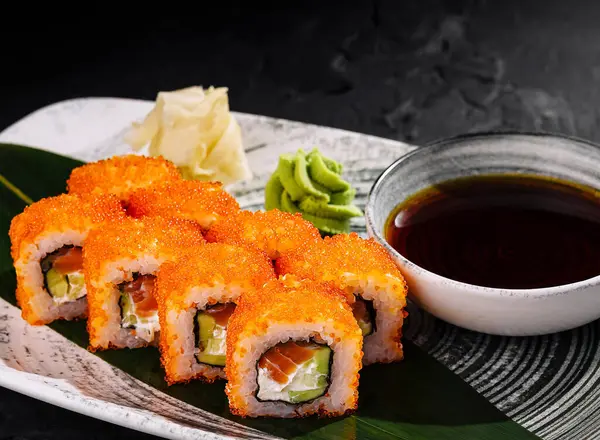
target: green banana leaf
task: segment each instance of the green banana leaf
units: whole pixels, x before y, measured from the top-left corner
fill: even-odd
[[[335,419],[322,419],[314,417],[298,420],[258,419],[244,419],[230,415],[223,383],[207,384],[198,382],[168,387],[164,380],[157,349],[118,350],[96,353],[104,360],[157,389],[199,408],[250,427],[285,438],[320,439],[415,439],[454,440],[533,439],[538,438],[508,418],[457,376],[409,341],[405,341],[405,360],[397,364],[367,366],[361,372],[358,411],[353,415]],[[70,170],[82,163],[73,159],[28,147],[0,143],[0,297],[15,305],[15,276],[10,255],[10,242],[7,234],[11,219],[33,201],[64,192]],[[49,326],[85,349],[88,345],[88,336],[85,329],[85,322],[55,322]]]

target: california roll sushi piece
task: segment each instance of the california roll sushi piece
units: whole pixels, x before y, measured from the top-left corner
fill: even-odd
[[[91,196],[63,195],[42,199],[25,208],[23,212],[13,218],[10,227],[11,252],[17,277],[16,297],[24,319],[32,325],[47,324],[58,319],[70,320],[87,317],[87,299],[82,264],[82,247],[91,229],[105,222],[126,217],[119,200],[112,195]]]
[[[277,262],[276,269],[279,274],[291,274],[324,282],[332,282],[345,292],[364,336],[364,365],[379,362],[384,363],[403,360],[403,349],[401,341],[403,324],[405,316],[407,285],[399,269],[384,248],[372,239],[362,239],[355,233],[326,237],[320,242],[305,248],[300,252],[292,252],[284,254]]]
[[[229,322],[227,342],[226,373],[228,382],[226,386],[230,409],[235,415],[254,417],[262,416],[288,418],[308,416],[314,414],[325,416],[339,416],[353,411],[357,408],[359,374],[362,364],[362,333],[342,293],[329,284],[297,279],[291,275],[280,279],[271,281],[255,293],[242,296]]]
[[[128,218],[118,222],[114,222],[95,229],[89,234],[83,254],[89,309],[88,328],[91,350],[115,348],[135,348],[157,344],[156,335],[159,331],[158,308],[154,293],[155,275],[162,263],[174,260],[184,251],[205,244],[199,226],[193,222],[177,219],[165,219],[158,217],[141,220]]]
[[[274,209],[273,210],[252,212],[248,211],[240,211],[237,215],[228,217],[215,223],[207,233],[206,238],[208,242],[219,242],[252,246],[266,253],[272,260],[276,260],[283,253],[296,249],[322,238],[317,228],[309,222],[303,219],[300,213],[293,214]]]
[[[275,279],[273,267],[264,253],[256,250],[224,244],[206,244],[174,262],[166,262],[159,270],[156,281],[157,295],[161,331],[160,338],[161,359],[166,373],[166,379],[169,384],[187,381],[197,378],[210,382],[225,377],[224,371],[226,351],[226,340],[229,318],[233,312],[240,297],[261,287],[269,280]]]
[[[135,190],[160,182],[170,182],[180,180],[182,175],[174,164],[161,157],[150,157],[134,155],[124,155],[85,164],[72,170],[67,183],[68,193],[86,194],[91,193],[111,193],[116,195],[126,204],[130,195]]]
[[[181,180],[162,184],[158,184],[135,191],[129,198],[128,213],[135,217],[154,216],[177,217],[195,221],[206,231],[216,220],[236,214],[240,209],[239,205],[235,198],[225,191],[221,183],[215,182],[203,182],[192,180]]]

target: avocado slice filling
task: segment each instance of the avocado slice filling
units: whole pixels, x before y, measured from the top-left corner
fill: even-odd
[[[355,319],[356,319],[364,337],[369,335],[376,331],[376,313],[372,300],[365,300],[357,296],[355,302],[351,306]]]
[[[221,303],[209,307],[196,313],[194,330],[197,350],[196,355],[198,362],[214,366],[221,367],[225,366],[226,348],[226,338],[228,321],[235,308],[235,303]]]
[[[154,297],[153,291],[155,276],[147,274],[143,275],[138,273],[133,273],[132,280],[121,283],[117,286],[120,293],[119,304],[121,311],[121,328],[130,329],[135,332],[135,335],[149,342],[153,340],[156,332],[159,331],[158,306]]]
[[[279,401],[294,404],[306,403],[322,396],[326,393],[330,382],[330,373],[332,357],[332,349],[326,345],[313,342],[297,341],[290,341],[278,344],[263,354],[257,365],[257,390],[256,399],[263,401]]]
[[[84,279],[83,270],[82,251],[81,247],[68,245],[62,247],[43,258],[41,262],[41,268],[43,276],[45,288],[52,298],[55,304],[62,304],[75,301],[85,296],[87,292]]]

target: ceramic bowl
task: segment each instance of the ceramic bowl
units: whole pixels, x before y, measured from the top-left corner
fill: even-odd
[[[574,283],[547,288],[533,289],[511,289],[482,287],[452,280],[419,267],[392,248],[385,239],[384,228],[389,215],[399,203],[419,190],[449,179],[480,174],[521,173],[552,176],[600,189],[600,147],[582,140],[551,135],[533,134],[490,133],[457,137],[414,150],[391,164],[376,181],[370,192],[365,212],[368,233],[386,248],[406,278],[409,289],[409,297],[418,305],[435,316],[455,325],[484,333],[517,336],[545,334],[570,329],[600,318],[600,276]]]

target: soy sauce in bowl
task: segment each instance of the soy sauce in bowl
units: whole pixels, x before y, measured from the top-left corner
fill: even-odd
[[[421,267],[439,275],[458,281],[486,287],[520,289],[551,287],[589,279],[600,274],[600,193],[594,189],[564,181],[536,176],[512,175],[491,175],[459,178],[422,190],[399,205],[389,217],[385,227],[386,240],[404,257]]]

